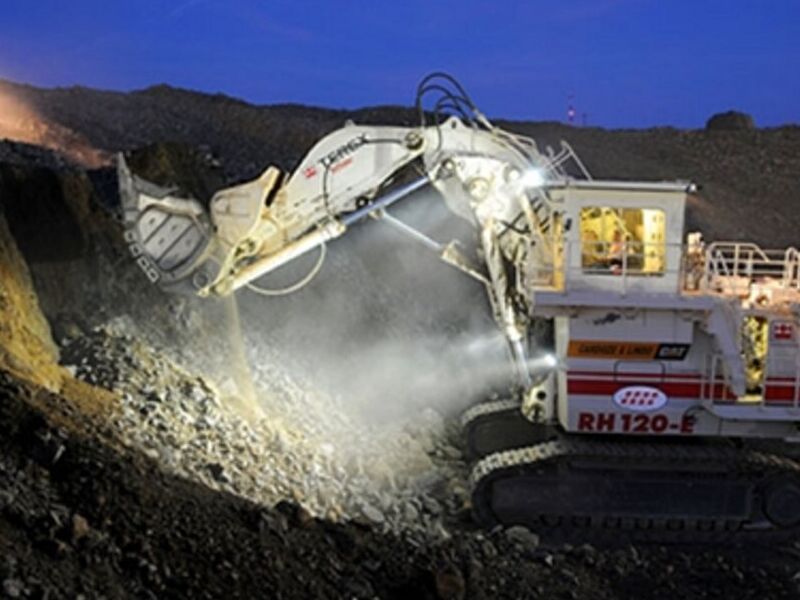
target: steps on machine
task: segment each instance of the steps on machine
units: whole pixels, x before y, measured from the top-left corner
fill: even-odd
[[[723,386],[712,384],[706,385],[701,393],[703,407],[720,419],[756,421],[796,421],[800,412],[800,323],[797,316],[788,317],[783,313],[780,317],[768,320],[761,316],[747,317],[757,322],[761,321],[762,336],[756,339],[761,345],[761,353],[746,352],[746,348],[758,347],[752,341],[734,357],[741,363],[731,369],[731,351],[724,352],[725,346],[736,342],[733,338],[722,335],[724,329],[750,331],[744,327],[737,327],[738,322],[729,327],[719,326],[719,331],[713,331],[723,349],[722,353],[710,357],[707,379],[714,382],[722,374],[727,384]],[[755,382],[743,394],[735,389],[728,372],[742,369],[743,373],[752,365],[756,372],[752,378]],[[742,379],[750,380],[752,376],[748,375]]]

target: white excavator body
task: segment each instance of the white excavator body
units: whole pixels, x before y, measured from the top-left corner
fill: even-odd
[[[485,285],[497,324],[506,336],[517,379],[509,384],[509,400],[473,407],[464,418],[470,453],[476,461],[472,477],[476,517],[487,523],[551,524],[569,517],[593,526],[644,521],[654,527],[677,531],[698,526],[732,532],[800,527],[800,469],[792,462],[766,468],[758,458],[727,446],[747,438],[793,441],[800,438],[800,253],[792,248],[775,253],[739,241],[704,244],[695,233],[684,238],[686,202],[695,187],[685,182],[593,181],[569,145],[541,152],[533,141],[495,127],[480,113],[459,85],[445,76],[456,87],[436,104],[437,121],[427,126],[421,104],[422,95],[443,89],[434,76],[424,79],[417,93],[422,124],[415,128],[346,125],[317,142],[290,177],[270,166],[259,179],[217,192],[206,210],[198,200],[177,197],[132,175],[120,156],[119,172],[128,244],[149,278],[167,288],[204,295],[228,295],[305,253],[318,250],[322,261],[325,245],[368,216],[385,220]],[[475,226],[479,260],[465,256],[456,242],[440,243],[396,220],[387,209],[425,186],[436,188],[452,212]],[[602,490],[597,474],[622,470],[626,483],[592,494],[592,502],[577,499],[585,486]],[[671,440],[662,446],[630,446],[626,440],[658,437]],[[672,508],[662,507],[665,488],[677,498]],[[723,482],[712,489],[704,478],[710,471]],[[445,106],[457,115],[438,119]],[[613,443],[594,446],[599,435]]]

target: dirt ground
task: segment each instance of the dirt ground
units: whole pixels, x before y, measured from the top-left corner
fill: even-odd
[[[779,548],[621,546],[595,547],[588,544],[548,546],[517,532],[476,532],[466,523],[447,540],[422,548],[399,536],[383,535],[360,523],[335,524],[314,518],[290,501],[264,507],[183,479],[166,475],[156,462],[142,455],[119,450],[83,433],[49,425],[50,415],[70,414],[66,398],[22,385],[4,372],[0,377],[0,567],[3,594],[10,598],[493,598],[796,598],[800,591],[800,543]]]

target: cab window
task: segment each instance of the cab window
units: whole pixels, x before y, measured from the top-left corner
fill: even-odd
[[[580,212],[581,258],[582,269],[585,273],[600,274],[660,275],[665,272],[665,216],[662,210],[652,209],[601,207],[585,207]]]

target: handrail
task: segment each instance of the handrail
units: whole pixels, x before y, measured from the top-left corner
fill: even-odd
[[[800,291],[800,251],[794,247],[790,247],[785,251],[783,281],[785,287],[794,287]]]
[[[797,255],[796,251],[764,250],[752,243],[739,243],[724,242],[711,244],[706,251],[706,279],[709,284],[730,284],[730,293],[742,292],[741,288],[737,288],[740,279],[745,279],[747,289],[754,280],[766,279],[777,281],[783,288],[798,287],[795,280],[799,279],[793,275],[793,262]]]
[[[706,376],[701,379],[701,392],[704,386],[707,395],[701,398],[710,402],[714,403],[725,398],[726,392],[729,384],[727,374],[724,368],[719,368],[724,359],[722,355],[718,354],[712,354],[708,356],[708,363]],[[721,390],[719,396],[716,392],[718,385],[718,372],[722,374]]]
[[[796,334],[797,342],[797,351],[794,372],[794,391],[792,407],[796,410],[799,404],[800,406],[800,333]]]
[[[565,169],[561,167],[571,159],[577,166],[580,172],[586,180],[592,180],[592,176],[570,144],[563,140],[560,141],[561,146],[557,154],[549,145],[546,150],[548,157],[547,165],[544,165],[546,169],[562,176],[568,176]]]
[[[609,242],[597,240],[574,240],[550,246],[546,251],[552,254],[551,259],[535,266],[532,271],[536,273],[532,280],[534,287],[542,286],[564,290],[570,279],[577,280],[585,276],[602,275],[620,275],[620,291],[624,294],[630,288],[628,278],[653,277],[674,277],[677,281],[675,292],[697,292],[735,296],[747,296],[754,282],[772,281],[777,288],[800,292],[800,251],[794,248],[786,250],[765,250],[751,243],[718,242],[704,248],[693,245],[633,241]],[[662,264],[645,266],[647,260],[656,258]],[[574,251],[581,257],[576,261]]]
[[[793,408],[797,410],[800,403],[800,332],[796,331],[796,339],[798,348],[796,354],[795,376],[793,400]]]
[[[700,399],[713,403],[728,401],[726,397],[729,384],[728,378],[724,368],[719,368],[725,358],[719,354],[714,354],[707,357],[704,374],[700,382]],[[792,385],[791,407],[794,411],[800,409],[800,349],[796,356],[796,364],[794,378]],[[769,379],[767,370],[769,361],[767,361],[763,378],[762,391],[762,397],[755,403],[751,398],[744,404],[749,407],[758,406],[766,406],[769,402],[767,398]],[[800,348],[800,333],[797,337],[798,348]],[[722,376],[722,381],[718,381],[720,372]],[[720,391],[716,394],[718,385]]]
[[[675,293],[681,290],[684,271],[683,260],[678,261],[677,268],[667,268],[671,261],[667,255],[670,251],[683,251],[683,244],[646,243],[642,242],[619,242],[621,249],[614,257],[611,252],[614,242],[603,242],[598,240],[567,241],[560,246],[560,256],[554,256],[545,264],[537,264],[532,270],[528,271],[529,283],[533,288],[544,288],[565,293],[570,286],[570,282],[575,282],[584,276],[608,276],[608,281],[615,275],[620,284],[620,293],[625,294],[629,287],[630,281],[635,279],[671,277],[676,282]],[[646,261],[655,257],[660,261],[659,268],[644,269]],[[578,259],[574,258],[577,251]]]
[[[756,244],[748,242],[713,242],[708,247],[708,251],[717,250],[725,251],[724,249],[729,248],[738,253],[745,251],[749,251],[751,254],[756,253],[764,261],[771,261],[766,252]]]
[[[592,177],[590,173],[570,144],[564,140],[561,140],[561,144],[562,148],[566,149],[569,155],[574,161],[584,176],[588,180],[592,180]]]
[[[706,254],[705,267],[704,273],[702,279],[704,289],[706,292],[711,285],[715,275],[721,275],[727,279],[731,279],[731,274],[720,252],[709,249]]]

